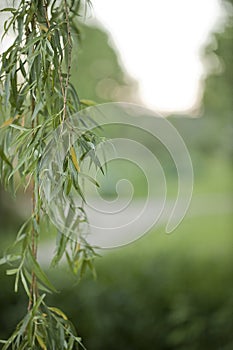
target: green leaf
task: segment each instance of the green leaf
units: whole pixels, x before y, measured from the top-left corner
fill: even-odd
[[[6,271],[6,274],[9,275],[13,275],[18,273],[18,268],[14,269],[11,269]]]
[[[23,131],[28,131],[31,129],[25,128],[23,127],[15,124],[11,124],[10,127],[11,127],[18,130]]]
[[[24,275],[22,270],[21,269],[20,274],[21,281],[26,292],[28,296],[29,298],[30,296],[30,292],[28,287],[27,282]]]
[[[67,196],[68,196],[71,190],[72,186],[72,178],[71,180],[70,175],[67,180],[66,192],[65,192]]]
[[[21,59],[19,60],[20,68],[20,69],[24,78],[26,78],[27,72],[26,74],[26,69],[25,71],[24,65]]]
[[[31,47],[38,42],[43,40],[43,36],[39,36],[33,39],[34,40],[30,40],[29,39],[28,44],[25,45],[22,50],[23,51],[21,52],[26,54],[27,50]]]
[[[37,283],[38,285],[38,289],[40,290],[51,294],[52,293],[50,289],[47,288],[42,284],[38,281]],[[25,269],[24,268],[24,273],[27,280],[30,285],[32,281],[32,277],[30,273]]]
[[[47,276],[44,271],[43,271],[33,255],[31,249],[29,251],[28,257],[29,263],[30,263],[35,274],[40,281],[53,292],[57,292],[56,288],[55,288],[49,280]]]
[[[23,335],[24,334],[29,323],[31,318],[31,312],[29,312],[24,318],[21,323],[21,327],[19,329],[19,335]]]
[[[17,10],[15,8],[7,7],[8,8],[1,9],[0,12],[14,12]]]
[[[90,261],[87,261],[88,266],[92,273],[94,279],[97,279],[97,275],[96,270],[92,261],[88,260]]]
[[[16,330],[6,342],[5,340],[5,344],[2,349],[3,350],[7,350],[12,343],[13,343],[15,339],[18,335],[18,330]]]
[[[64,320],[68,320],[67,316],[64,314],[64,312],[59,309],[55,307],[49,307],[47,308],[63,318]]]
[[[5,81],[4,87],[5,89],[5,106],[7,109],[8,101],[9,103],[10,93],[10,74],[7,74]]]
[[[77,171],[80,172],[80,168],[78,160],[76,154],[74,147],[72,146],[70,149],[70,153],[72,161]]]
[[[0,146],[0,157],[1,157],[4,162],[5,160],[5,164],[6,162],[12,169],[12,165],[7,157],[4,152],[3,148]]]
[[[49,40],[46,39],[46,45],[48,50],[47,50],[49,57],[50,55],[52,59],[54,55],[54,51],[52,46],[49,41]]]
[[[85,204],[86,202],[86,198],[85,200],[84,194],[82,190],[77,181],[73,178],[73,185],[75,189],[82,199]]]
[[[2,265],[6,263],[10,263],[18,260],[21,258],[21,255],[9,255],[11,254],[7,255],[0,259],[0,265]]]
[[[40,338],[40,335],[36,333],[35,335],[40,346],[42,348],[40,349],[47,350],[46,344],[44,342],[42,338],[41,336]]]
[[[47,294],[42,294],[37,300],[32,310],[33,315],[35,315],[44,299],[46,295]]]
[[[34,120],[35,120],[35,119],[40,111],[43,107],[43,102],[41,101],[38,103],[37,103],[32,115],[31,119]]]
[[[82,102],[80,103],[86,106],[95,106],[96,104],[97,103],[91,100],[83,99],[79,101]]]
[[[93,178],[90,176],[84,173],[80,172],[79,175],[82,177],[86,178],[95,185],[95,186],[100,187],[99,183]]]
[[[54,257],[51,263],[52,266],[55,267],[61,259],[65,251],[67,245],[68,237],[60,232],[58,232],[57,237],[57,244],[56,242],[57,248],[56,255]]]
[[[17,293],[18,291],[19,277],[20,273],[20,269],[19,268],[16,274],[14,288],[14,292]]]

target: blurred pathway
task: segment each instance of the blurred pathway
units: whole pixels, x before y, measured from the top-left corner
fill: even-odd
[[[120,239],[122,244],[132,241],[140,237],[142,233],[151,221],[156,210],[161,207],[161,202],[157,200],[152,203],[147,209],[143,215],[139,220],[133,223],[133,219],[137,217],[144,205],[144,200],[134,200],[132,205],[128,208],[127,212],[121,211],[118,219],[114,221],[114,215],[104,215],[104,219],[98,212],[94,210],[89,211],[89,217],[91,225],[97,226],[97,228],[92,227],[92,237],[95,241],[90,240],[94,245],[96,241],[103,242],[103,246],[114,245],[114,238],[117,246]],[[228,214],[233,213],[233,200],[231,195],[213,194],[215,195],[202,195],[193,197],[190,207],[184,219],[183,220],[194,217]],[[51,260],[55,246],[55,242],[53,241],[41,242],[41,245],[39,253],[39,258],[46,266]],[[155,229],[166,224],[172,208],[174,204],[174,200],[168,200],[161,216],[156,224]],[[120,231],[121,237],[114,235],[113,228],[116,226],[121,226]],[[92,205],[98,208],[98,200],[93,200]],[[118,202],[119,208],[125,203],[122,202]],[[137,228],[138,236],[135,237],[135,227]]]

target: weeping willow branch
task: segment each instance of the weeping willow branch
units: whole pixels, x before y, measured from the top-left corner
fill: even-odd
[[[44,212],[43,208],[44,204],[39,189],[40,161],[50,137],[53,132],[60,124],[79,110],[80,106],[78,95],[70,80],[72,57],[72,33],[78,31],[78,20],[86,1],[60,0],[21,0],[11,8],[2,9],[11,13],[4,26],[4,36],[12,29],[15,34],[15,41],[1,56],[0,79],[0,175],[3,185],[16,194],[19,180],[26,190],[31,183],[32,193],[32,215],[22,226],[17,235],[15,242],[0,262],[9,264],[10,268],[7,273],[15,277],[15,289],[17,293],[20,283],[29,299],[27,313],[17,326],[11,337],[4,343],[3,350],[9,349],[63,349],[72,350],[78,345],[82,346],[81,338],[77,336],[75,328],[64,313],[60,309],[46,306],[44,291],[57,292],[55,288],[41,267],[37,258],[39,239]],[[77,244],[58,231],[57,248],[52,263],[55,267],[65,256],[72,272],[79,279],[87,265],[94,272],[92,262],[96,254],[93,248],[83,239]],[[68,153],[64,162],[66,166],[62,175],[65,180],[61,185],[61,190],[68,185],[77,191],[77,195],[83,200],[83,194],[78,183],[79,179],[79,170],[90,146],[90,142],[96,146],[101,140],[89,131],[80,135],[80,145],[75,145],[78,152]],[[88,223],[82,201],[80,209],[80,223]]]
[[[36,209],[37,209],[37,202],[38,194],[38,192],[36,197],[36,195],[37,189],[35,175],[33,180],[32,187],[32,214],[34,218],[35,221],[36,219],[36,225],[33,225],[31,231],[31,250],[35,260],[37,260],[38,238],[39,233],[37,229],[39,226],[39,214]],[[36,301],[38,297],[37,280],[36,276],[34,271],[32,271],[32,279],[30,289],[29,301],[28,306],[28,311],[30,310],[32,306]],[[37,117],[35,121],[33,118],[33,115],[35,111],[36,103],[35,98],[32,93],[31,95],[31,117],[32,121],[31,125],[33,130],[34,130],[35,125],[36,126],[38,122],[38,118]],[[35,30],[36,26],[35,15],[32,16],[31,25],[31,32],[33,33]],[[32,142],[35,136],[35,133],[33,132],[32,135]],[[34,49],[33,48],[32,53],[34,53]]]

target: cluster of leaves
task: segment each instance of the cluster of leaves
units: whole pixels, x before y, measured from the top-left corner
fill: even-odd
[[[21,281],[24,288],[29,298],[30,298],[30,286],[32,279],[31,273],[33,270],[38,280],[38,289],[49,292],[51,291],[56,292],[55,288],[49,280],[45,273],[40,266],[35,257],[32,251],[30,244],[30,234],[26,234],[32,230],[32,226],[37,224],[32,216],[27,222],[25,222],[18,233],[14,243],[7,251],[4,257],[0,260],[0,264],[7,264],[11,267],[6,271],[8,275],[15,275],[14,291],[17,292],[19,287],[19,281]]]
[[[80,101],[77,92],[70,81],[70,76],[72,57],[73,38],[79,38],[79,25],[77,20],[79,16],[85,13],[89,0],[37,0],[33,1],[21,0],[13,3],[12,7],[4,8],[2,12],[10,12],[11,16],[6,21],[4,25],[4,36],[12,32],[15,38],[12,44],[1,56],[0,79],[0,174],[2,183],[15,194],[19,186],[29,187],[32,192],[33,206],[31,216],[20,230],[14,243],[0,263],[7,263],[11,267],[7,271],[7,275],[15,275],[15,291],[17,292],[20,280],[29,298],[28,312],[24,319],[19,323],[11,338],[5,343],[4,348],[21,349],[73,349],[75,343],[80,344],[80,339],[76,335],[74,328],[67,318],[59,309],[47,307],[39,291],[56,291],[37,261],[37,246],[39,241],[41,217],[43,213],[43,198],[40,194],[39,186],[40,168],[41,159],[54,131],[75,113],[93,104],[93,102],[86,100]],[[83,225],[88,225],[88,220],[84,208],[85,198],[80,181],[86,178],[98,185],[95,180],[81,172],[82,162],[85,158],[90,157],[90,163],[103,170],[95,153],[96,146],[101,140],[91,131],[81,131],[77,144],[72,145],[64,161],[62,179],[62,188],[67,197],[74,187],[83,202],[79,209],[79,219],[77,228],[81,233]],[[74,274],[81,277],[88,266],[94,274],[93,259],[97,255],[93,249],[80,234],[80,242],[73,241],[70,236],[58,232],[56,252],[52,262],[55,267],[65,255],[69,266]],[[84,120],[80,117],[80,125],[86,125]],[[96,127],[95,123],[89,119],[92,124]]]
[[[21,321],[18,325],[15,331],[7,341],[1,341],[4,345],[2,349],[6,350],[10,348],[14,350],[33,349],[37,350],[41,349],[45,350],[49,349],[58,350],[73,350],[75,345],[80,345],[84,350],[85,348],[81,342],[81,338],[77,336],[76,331],[72,323],[68,319],[66,315],[59,309],[55,307],[47,307],[44,302],[45,294],[43,294],[36,302],[33,307]]]
[[[89,245],[83,239],[82,244],[61,233],[57,237],[57,250],[56,254],[53,259],[51,264],[54,268],[58,264],[64,255],[65,254],[69,267],[72,273],[76,275],[80,280],[88,267],[91,271],[95,279],[96,273],[93,262],[94,262],[94,258],[98,255],[94,249],[94,248]],[[71,243],[69,249],[67,249],[67,245],[68,241]]]
[[[13,182],[11,174],[12,169],[11,165],[17,157],[17,167],[14,167],[14,172],[19,170],[21,177],[25,179],[28,174],[32,174],[39,155],[43,153],[44,140],[49,131],[53,130],[65,119],[81,109],[82,105],[77,93],[70,81],[70,77],[72,42],[72,37],[79,33],[76,19],[81,7],[81,1],[63,1],[65,5],[61,5],[60,1],[28,1],[22,0],[17,8],[7,8],[1,11],[10,11],[12,15],[4,24],[4,36],[12,29],[17,33],[15,41],[3,54],[1,58],[0,83],[0,102],[1,142],[2,178],[5,184]]]

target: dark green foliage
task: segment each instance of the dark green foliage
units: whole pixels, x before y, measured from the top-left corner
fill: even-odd
[[[161,233],[155,232],[135,244],[105,255],[104,259],[100,259],[97,264],[98,272],[98,279],[94,282],[90,277],[83,279],[81,284],[74,286],[65,269],[51,272],[61,293],[49,296],[49,304],[54,305],[59,304],[75,325],[82,336],[87,348],[98,350],[142,350],[146,349],[167,350],[179,349],[204,350],[208,349],[215,350],[231,350],[233,343],[232,331],[233,327],[232,314],[233,300],[232,296],[233,282],[231,277],[233,272],[233,261],[231,252],[232,240],[232,219],[230,215],[191,218],[171,236],[166,237]],[[21,293],[20,300],[10,292],[6,303],[6,292],[9,288],[10,280],[5,282],[0,292],[2,319],[0,326],[2,336],[9,332],[7,324],[12,316],[12,324],[20,318],[23,312],[22,305],[24,300]],[[3,323],[4,317],[8,322]]]
[[[203,61],[207,68],[208,74],[204,82],[204,89],[202,103],[204,119],[199,128],[202,139],[200,145],[203,146],[204,151],[221,151],[232,158],[233,142],[233,130],[232,125],[233,117],[232,113],[233,109],[233,66],[232,62],[233,42],[233,30],[232,13],[233,5],[232,1],[226,0],[228,1],[222,1],[223,5],[227,5],[226,10],[227,19],[223,30],[212,34],[208,45],[203,51]],[[204,135],[204,131],[208,129],[208,138]]]
[[[2,350],[13,349],[11,350],[34,349],[40,349],[47,350],[45,349],[64,350],[62,349],[72,350],[76,344],[80,344],[85,349],[81,342],[81,338],[77,337],[75,329],[71,322],[68,320],[66,315],[59,309],[55,307],[47,307],[43,301],[45,295],[44,293],[37,301],[32,308],[17,326],[15,331],[7,341],[2,341],[3,345]]]
[[[232,61],[233,43],[233,4],[232,0],[222,0],[221,3],[226,19],[217,30],[212,33],[209,38],[207,44],[202,48],[201,55],[202,62],[206,71],[202,81],[203,87],[203,92],[200,103],[200,107],[197,113],[198,118],[191,120],[188,118],[182,118],[174,120],[174,124],[184,138],[188,147],[198,152],[196,157],[199,157],[199,154],[209,157],[219,155],[222,157],[226,157],[232,161],[233,139],[233,97],[233,65]]]

